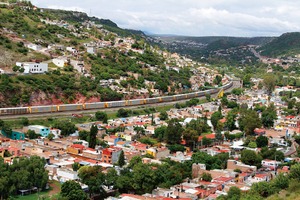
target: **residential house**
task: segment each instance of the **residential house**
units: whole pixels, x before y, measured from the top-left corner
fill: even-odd
[[[117,163],[121,152],[122,150],[123,149],[116,147],[112,146],[108,148],[102,150],[102,162],[106,163],[113,164]]]
[[[24,68],[24,73],[26,74],[30,73],[35,74],[39,74],[43,73],[48,72],[48,63],[29,62],[23,62],[25,63],[18,62],[17,61],[16,66],[22,67],[20,68]]]
[[[41,135],[43,137],[47,137],[50,133],[50,129],[47,127],[39,125],[31,125],[26,129],[31,130],[36,132],[34,133]]]

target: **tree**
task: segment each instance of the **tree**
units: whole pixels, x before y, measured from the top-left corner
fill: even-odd
[[[61,189],[61,196],[67,198],[69,200],[83,200],[87,199],[87,197],[85,193],[82,189],[79,183],[78,183],[74,181],[66,181],[66,182],[62,184]]]
[[[26,134],[29,139],[35,139],[39,137],[39,134],[36,134],[34,130],[28,130]]]
[[[55,135],[51,133],[49,134],[48,134],[47,138],[51,141],[54,139]]]
[[[129,115],[129,111],[123,108],[122,108],[118,110],[117,113],[117,117],[128,117]]]
[[[256,139],[256,143],[258,148],[265,147],[268,145],[268,138],[265,136],[258,136]]]
[[[277,119],[276,108],[273,103],[271,104],[269,104],[271,105],[266,108],[268,109],[265,109],[262,113],[262,118],[261,116],[262,123],[264,126],[265,127],[269,128],[273,126],[274,124],[274,120],[276,120]]]
[[[231,186],[227,194],[228,199],[233,200],[238,200],[240,199],[242,194],[240,189],[238,187],[234,186],[232,188]]]
[[[240,114],[239,123],[240,129],[246,133],[248,135],[250,135],[254,133],[255,128],[260,128],[262,124],[261,125],[261,121],[256,111],[252,110],[242,110]]]
[[[134,139],[138,139],[142,136],[140,135],[145,135],[145,129],[143,127],[137,126],[133,128],[135,129],[134,130],[136,133],[136,138]]]
[[[222,119],[222,115],[221,112],[217,111],[218,112],[214,112],[211,117],[211,122],[213,126],[214,129],[218,128],[217,127],[217,125],[220,119]]]
[[[106,113],[104,112],[99,111],[95,113],[95,115],[96,119],[103,122],[103,123],[107,123],[108,117]]]
[[[257,146],[256,142],[250,142],[248,145],[249,148],[257,148]]]
[[[167,143],[170,144],[180,144],[181,142],[181,140],[183,129],[181,125],[177,119],[173,119],[169,121],[168,124],[165,134],[165,138]]]
[[[254,151],[246,149],[244,149],[241,154],[241,161],[246,164],[250,165],[254,165],[258,167],[261,165],[262,156],[261,158],[261,156],[256,154]]]
[[[118,178],[118,174],[116,170],[114,168],[110,168],[110,170],[109,168],[105,176],[105,185],[109,187],[117,185],[116,184],[116,182]]]
[[[133,169],[134,166],[140,163],[142,163],[142,160],[140,156],[136,156],[132,157],[132,158],[129,163],[128,168]]]
[[[252,185],[250,192],[255,194],[256,193],[260,195],[261,197],[265,198],[277,192],[278,191],[274,186],[274,185],[268,182],[264,181],[263,182],[259,182]]]
[[[167,120],[168,119],[168,115],[166,111],[164,111],[160,112],[160,116],[159,114],[160,120]]]
[[[183,133],[183,139],[187,141],[186,142],[191,148],[193,150],[195,146],[196,143],[197,145],[199,135],[196,130],[190,129],[192,128],[188,128],[184,130]]]
[[[289,177],[297,180],[300,181],[300,164],[296,164],[292,166],[290,172],[289,176],[291,176]]]
[[[82,182],[83,183],[87,185],[88,185],[90,197],[91,197],[92,194],[99,194],[103,196],[105,195],[105,192],[102,186],[104,184],[105,180],[105,176],[102,172],[102,170],[101,166],[82,166],[78,171],[78,175]]]
[[[151,193],[151,192],[155,187],[156,183],[155,182],[155,176],[154,171],[153,171],[151,166],[146,164],[138,163],[140,164],[138,164],[134,166],[132,174],[133,180],[132,184],[137,194]]]
[[[288,175],[282,174],[284,173],[279,173],[276,178],[275,178],[273,183],[275,184],[273,185],[281,190],[288,188],[289,184],[289,179]]]
[[[118,166],[123,167],[125,164],[125,159],[123,149],[120,154],[117,162]]]
[[[162,142],[165,136],[164,137],[167,127],[165,126],[161,126],[157,128],[156,128],[154,132],[154,138],[157,138],[159,142]]]
[[[270,95],[275,88],[276,84],[276,80],[274,75],[266,75],[264,78],[263,82],[264,86],[266,89],[269,95]]]
[[[96,144],[96,138],[98,131],[98,127],[96,125],[92,125],[90,129],[90,133],[88,139],[90,149],[91,148],[95,148]]]
[[[201,178],[203,181],[211,182],[212,178],[211,174],[209,173],[204,173],[206,172],[202,173]]]
[[[28,118],[24,117],[22,117],[21,120],[22,125],[24,126],[28,126],[29,125],[29,121]]]
[[[84,140],[87,141],[90,133],[89,132],[85,130],[81,130],[80,132],[79,130],[79,138],[80,140]]]
[[[74,162],[72,165],[73,172],[74,171],[78,171],[79,170],[81,166],[78,162]]]
[[[61,130],[61,135],[64,136],[69,136],[69,135],[74,133],[77,129],[75,125],[75,124],[72,123],[72,122],[65,120],[61,121],[57,121],[56,123],[54,123],[53,127]]]
[[[202,140],[201,144],[205,146],[209,146],[213,143],[212,139],[208,138],[204,136],[202,139]]]
[[[168,148],[172,154],[173,153],[174,153],[178,151],[184,152],[186,150],[185,146],[178,144],[172,144],[174,145],[169,145]]]
[[[227,113],[225,125],[228,129],[230,131],[234,130],[235,129],[236,129],[235,123],[235,119],[237,116],[235,112],[234,111],[230,111]]]

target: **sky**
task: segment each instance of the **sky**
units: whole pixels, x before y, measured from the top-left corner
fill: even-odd
[[[191,36],[240,36],[244,37],[263,36],[278,36],[283,33],[300,31],[300,1],[296,0],[31,0],[32,3],[38,7],[70,10],[85,12],[90,15],[105,19],[109,19],[118,24],[119,27],[140,30],[150,33],[159,34],[169,34]]]

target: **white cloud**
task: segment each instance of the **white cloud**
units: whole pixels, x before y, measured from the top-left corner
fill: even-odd
[[[168,34],[191,35],[197,36],[210,35],[244,36],[279,35],[285,32],[300,31],[300,14],[298,11],[300,8],[300,2],[289,0],[282,1],[280,0],[254,0],[250,1],[232,0],[186,0],[182,1],[174,0],[109,0],[87,0],[83,1],[73,0],[75,1],[67,0],[63,1],[59,0],[44,1],[38,0],[33,0],[33,3],[41,7],[64,9],[82,11],[89,13],[91,9],[93,15],[103,18],[110,19],[115,22],[121,27],[143,30],[155,33]]]

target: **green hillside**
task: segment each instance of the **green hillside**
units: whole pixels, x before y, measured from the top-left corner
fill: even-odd
[[[298,54],[300,54],[300,32],[292,32],[290,33],[286,33],[277,38],[273,39],[272,41],[264,45],[260,48],[261,52],[262,55],[271,57],[284,56],[292,56]]]

